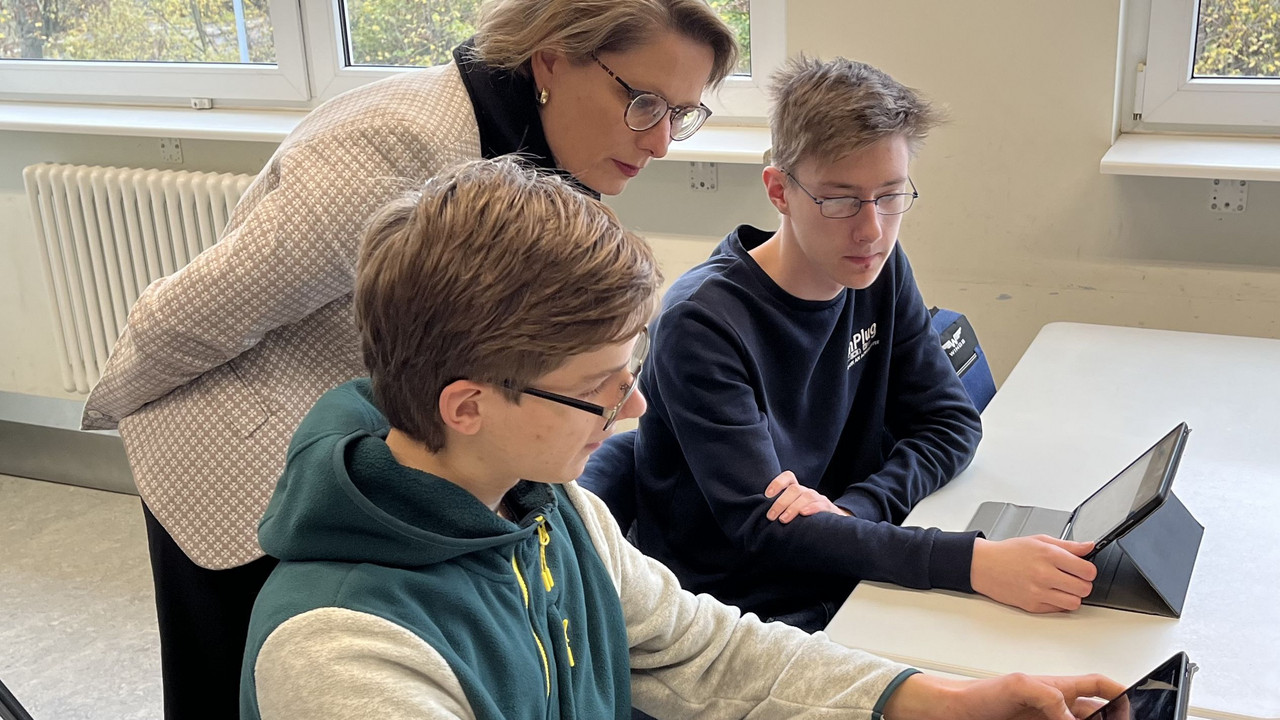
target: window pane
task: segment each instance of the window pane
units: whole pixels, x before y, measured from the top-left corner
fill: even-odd
[[[1258,78],[1280,78],[1280,0],[1201,0],[1200,4],[1193,77]]]
[[[481,0],[343,0],[348,42],[348,56],[350,65],[403,66],[430,66],[450,62],[455,47],[473,34]]]
[[[740,50],[739,63],[735,70],[736,75],[751,76],[750,9],[750,0],[710,0],[710,4],[733,30],[737,38]]]
[[[349,64],[383,66],[429,66],[451,61],[453,48],[473,34],[481,0],[344,0],[343,5]],[[711,4],[736,32],[744,52],[736,72],[750,75],[750,43],[749,0],[709,0]]]
[[[275,63],[276,57],[267,0],[0,0],[0,59],[23,59],[208,63]]]

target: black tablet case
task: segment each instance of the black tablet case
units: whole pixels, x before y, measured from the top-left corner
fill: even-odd
[[[1091,594],[1081,601],[1086,604],[1171,617],[1180,617],[1204,529],[1174,494],[1170,493],[1165,502],[1143,521],[1091,559],[1099,570]],[[992,528],[984,526],[981,506],[967,530],[978,530],[988,534]],[[1069,512],[1048,510],[1051,514],[1062,517],[1063,527],[1070,516]],[[1040,508],[1013,505],[1023,511],[1044,511]],[[1008,537],[1036,534],[1035,528]],[[1007,538],[992,536],[993,541]]]
[[[1166,501],[1146,519],[1092,558],[1099,571],[1092,593],[1082,601],[1087,604],[1168,617],[1180,617],[1188,590],[1204,529],[1174,494],[1170,493]]]

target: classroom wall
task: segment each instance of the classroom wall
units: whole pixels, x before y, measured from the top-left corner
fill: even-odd
[[[1250,183],[1247,211],[1243,215],[1221,216],[1208,212],[1209,180],[1103,176],[1097,164],[1110,145],[1121,0],[1064,3],[1053,0],[977,0],[962,3],[910,0],[889,3],[792,0],[787,7],[788,50],[826,58],[841,55],[875,64],[949,108],[951,122],[932,135],[912,169],[922,197],[904,221],[902,237],[928,303],[954,307],[970,315],[1001,382],[1043,324],[1063,320],[1280,338],[1280,183]],[[684,196],[673,213],[661,212],[661,199],[679,191],[675,170],[668,184],[639,185],[616,202],[625,219],[650,232],[679,232],[679,224],[704,229],[708,219]],[[757,170],[721,178],[719,193],[753,195],[763,204]]]
[[[1248,212],[1230,217],[1208,212],[1209,180],[1113,177],[1099,174],[1097,163],[1110,144],[1120,0],[1065,3],[1048,0],[976,0],[964,3],[906,0],[893,3],[793,0],[788,5],[788,50],[827,57],[839,54],[876,64],[948,107],[952,121],[930,137],[912,172],[923,197],[904,221],[902,238],[929,303],[959,308],[972,318],[1000,382],[1043,324],[1064,320],[1280,338],[1280,183],[1250,183]],[[53,354],[48,305],[21,184],[21,167],[39,161],[161,166],[155,139],[0,133],[0,390],[63,396]],[[719,165],[719,190],[706,194],[689,190],[687,163],[653,163],[613,205],[626,223],[653,237],[670,277],[707,254],[717,238],[738,221],[773,227],[777,221],[761,190],[758,166]],[[255,173],[272,151],[264,144],[184,141],[185,168]]]

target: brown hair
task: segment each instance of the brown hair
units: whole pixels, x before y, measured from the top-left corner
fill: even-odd
[[[708,86],[717,86],[732,73],[737,61],[738,49],[733,31],[704,0],[489,0],[482,5],[476,37],[476,56],[491,66],[525,72],[534,53],[540,50],[557,50],[576,62],[589,62],[592,53],[624,52],[647,42],[661,31],[670,30],[713,50],[714,60]]]
[[[906,137],[913,153],[932,129],[943,121],[942,113],[915,92],[875,67],[840,57],[825,63],[802,55],[790,60],[773,76],[770,89],[773,103],[771,112],[772,164],[786,170],[793,170],[798,163],[810,158],[836,160],[889,136],[900,135]]]
[[[470,162],[431,179],[419,191],[388,204],[373,217],[365,233],[358,260],[354,307],[365,363],[371,375],[375,402],[392,425],[437,452],[444,447],[445,432],[438,406],[439,393],[452,381],[466,379],[498,385],[512,402],[519,402],[520,390],[575,355],[634,337],[654,314],[661,275],[648,243],[622,226],[610,208],[574,189],[565,179],[540,173],[511,156]]]

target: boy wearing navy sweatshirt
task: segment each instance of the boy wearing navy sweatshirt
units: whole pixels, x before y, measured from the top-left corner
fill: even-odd
[[[391,204],[375,217],[361,249],[353,304],[371,377],[341,385],[319,399],[295,433],[282,477],[259,528],[263,548],[280,559],[253,608],[242,678],[241,713],[245,720],[312,719],[576,720],[630,717],[632,704],[660,718],[828,718],[919,720],[1072,720],[1099,707],[1094,695],[1115,696],[1123,687],[1102,677],[1038,678],[1015,675],[979,681],[947,681],[753,616],[681,589],[671,573],[624,541],[603,503],[571,482],[617,420],[639,416],[646,404],[634,387],[660,278],[652,251],[605,208],[560,179],[542,177],[510,160],[478,161],[432,179],[417,195]]]
[[[941,348],[898,236],[900,223],[919,195],[908,173],[911,157],[939,118],[930,105],[882,71],[840,58],[826,63],[800,57],[775,76],[772,118],[773,160],[763,174],[765,188],[782,221],[776,233],[740,225],[707,260],[674,283],[653,329],[655,353],[640,382],[652,409],[641,419],[635,447],[637,518],[634,536],[639,548],[668,565],[687,588],[811,631],[824,627],[858,580],[884,581],[911,587],[976,592],[1035,613],[1075,609],[1090,591],[1096,568],[1081,558],[1092,546],[1039,536],[994,543],[972,534],[899,526],[914,505],[960,472],[971,459],[982,432],[979,417]],[[616,470],[592,467],[589,476]]]

